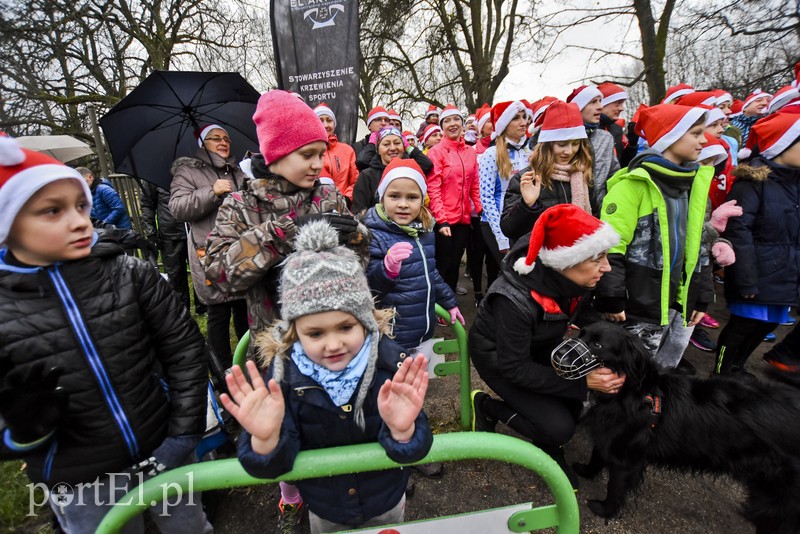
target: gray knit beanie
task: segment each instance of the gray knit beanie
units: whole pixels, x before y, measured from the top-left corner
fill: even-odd
[[[369,362],[360,386],[353,411],[356,423],[364,429],[363,403],[374,376],[380,332],[374,313],[374,301],[362,266],[356,254],[351,250],[340,245],[338,233],[327,221],[311,221],[300,228],[295,240],[295,251],[284,260],[281,276],[280,291],[282,324],[278,328],[285,331],[288,327],[288,322],[305,315],[330,311],[343,311],[351,314],[359,320],[372,338]],[[280,383],[283,373],[283,360],[276,357],[272,377]]]

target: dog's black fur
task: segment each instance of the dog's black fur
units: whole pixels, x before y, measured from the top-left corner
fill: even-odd
[[[744,484],[747,496],[743,509],[743,516],[755,525],[758,534],[797,534],[800,530],[800,390],[779,384],[762,382],[752,377],[701,379],[663,368],[653,362],[637,337],[614,323],[600,322],[585,327],[579,336],[606,367],[626,375],[625,383],[617,395],[593,392],[594,404],[586,416],[594,442],[592,457],[588,464],[573,464],[575,471],[582,477],[593,478],[606,466],[609,472],[606,500],[589,500],[588,505],[595,514],[608,518],[617,514],[623,505],[627,494],[640,485],[647,464],[693,473],[725,474]],[[652,415],[652,405],[645,396],[659,394],[661,399],[661,415]]]

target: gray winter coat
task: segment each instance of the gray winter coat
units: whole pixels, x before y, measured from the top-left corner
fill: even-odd
[[[602,205],[603,199],[607,193],[606,180],[621,168],[615,152],[614,137],[608,132],[597,128],[589,137],[593,153],[592,166],[592,174],[594,182],[594,187],[592,191],[594,198],[593,206],[595,206],[598,211]],[[599,213],[594,213],[595,216],[599,216]]]
[[[203,254],[207,237],[214,228],[218,210],[224,199],[215,195],[213,191],[213,184],[219,179],[230,179],[233,183],[233,192],[241,189],[245,177],[232,156],[225,159],[200,147],[194,157],[179,157],[173,164],[171,170],[173,177],[170,194],[169,209],[178,221],[190,223],[191,231],[187,238],[192,279],[195,290],[200,300],[206,304],[217,304],[241,298],[230,296],[206,282],[206,276],[198,257],[197,251],[200,247]]]

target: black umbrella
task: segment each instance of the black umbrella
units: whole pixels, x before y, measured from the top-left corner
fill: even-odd
[[[199,127],[214,123],[223,126],[230,135],[232,149],[238,157],[248,150],[258,151],[258,144],[255,126],[252,119],[260,94],[238,73],[155,71],[99,120],[109,145],[117,172],[131,175],[169,189],[171,180],[170,166],[177,157],[194,155],[198,147],[194,133]]]

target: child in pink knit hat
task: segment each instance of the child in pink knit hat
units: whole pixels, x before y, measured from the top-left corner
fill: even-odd
[[[323,184],[319,179],[323,166],[323,157],[327,149],[328,135],[314,111],[305,103],[287,91],[273,90],[261,96],[254,116],[261,154],[252,155],[250,162],[251,176],[242,189],[229,195],[219,209],[215,229],[208,235],[204,265],[208,279],[226,292],[244,294],[247,300],[251,334],[255,337],[279,317],[278,284],[280,265],[287,256],[294,251],[294,241],[299,227],[313,220],[325,219],[339,232],[340,242],[362,244],[366,248],[366,229],[359,233],[359,225],[348,210],[346,200],[334,185]],[[281,483],[280,526],[285,527],[301,520],[302,498],[294,486]]]

